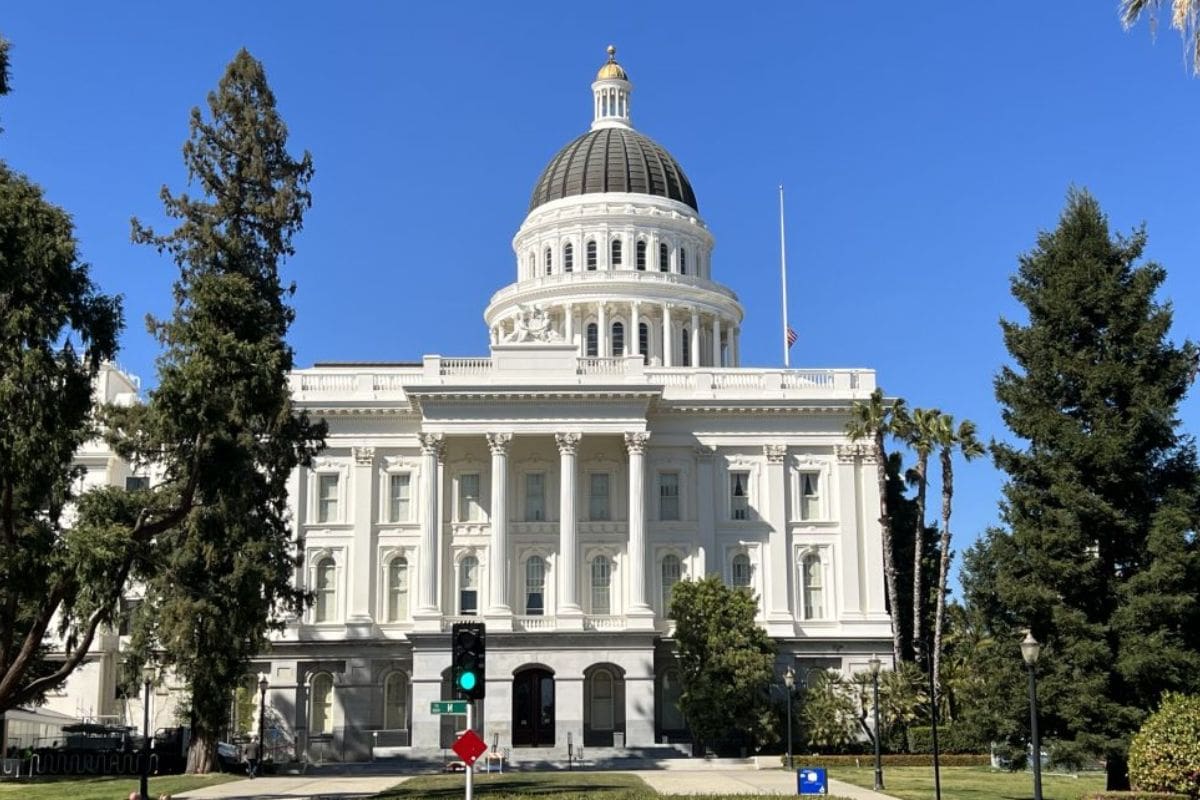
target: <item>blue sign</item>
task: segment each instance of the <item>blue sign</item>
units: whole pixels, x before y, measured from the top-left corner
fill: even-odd
[[[805,768],[797,769],[797,778],[798,794],[803,795],[828,795],[826,772],[825,768]]]

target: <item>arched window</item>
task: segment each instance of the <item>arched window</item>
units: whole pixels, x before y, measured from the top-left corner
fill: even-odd
[[[639,351],[643,358],[644,363],[648,363],[650,339],[649,338],[649,326],[644,322],[639,322],[638,330],[639,342]]]
[[[732,585],[736,588],[749,588],[752,582],[751,563],[748,555],[744,553],[740,553],[735,555],[732,561]]]
[[[408,599],[409,595],[408,576],[408,563],[406,557],[400,556],[392,559],[388,569],[388,620],[394,622],[403,621],[408,618]]]
[[[803,619],[819,619],[824,617],[823,600],[822,569],[820,558],[815,552],[804,555],[802,562],[803,602]]]
[[[636,245],[636,257],[635,266],[638,271],[646,271],[646,242],[643,240],[639,240]]]
[[[597,245],[595,240],[589,240],[586,245],[586,269],[589,271],[595,271],[597,267]]]
[[[611,731],[614,726],[614,682],[612,674],[607,669],[598,669],[593,673],[591,681],[591,729],[598,731]]]
[[[564,272],[569,273],[573,271],[573,246],[570,242],[564,245],[563,252],[563,268]]]
[[[618,321],[612,324],[611,331],[611,347],[613,356],[624,356],[624,324]]]
[[[691,366],[691,354],[689,329],[685,327],[681,332],[681,356],[682,366]]]
[[[478,611],[479,573],[479,560],[473,556],[466,556],[459,562],[459,614],[466,615],[476,615]]]
[[[322,673],[312,678],[310,693],[310,732],[315,735],[329,735],[333,733],[333,685],[332,676],[327,673]]]
[[[662,607],[663,617],[669,616],[671,599],[674,586],[681,580],[681,561],[676,555],[670,554],[664,557],[661,563]]]
[[[385,683],[385,701],[384,728],[390,730],[407,730],[408,682],[407,676],[400,672],[393,672],[388,677]]]
[[[599,555],[593,558],[591,565],[591,613],[597,615],[607,615],[612,613],[611,594],[612,562],[607,556]]]
[[[598,355],[598,328],[596,323],[588,323],[586,330],[586,348],[585,352],[587,357],[594,357]]]
[[[660,243],[659,248],[659,271],[666,272],[669,270],[669,249],[667,243]]]
[[[622,242],[620,238],[615,238],[611,240],[610,258],[611,264],[610,266],[615,268],[622,264]]]
[[[525,569],[525,615],[544,615],[545,581],[545,562],[543,558],[535,555],[530,557],[526,562]]]
[[[536,277],[536,258],[534,253],[530,253],[527,258],[527,277],[532,278]]]
[[[687,273],[687,265],[686,250],[681,247],[678,252],[679,269],[679,273],[686,275]]]
[[[333,621],[336,610],[336,565],[333,558],[326,556],[316,563],[315,570],[315,585],[314,622],[321,623]]]
[[[552,249],[548,246],[544,252],[544,264],[545,274],[550,275],[552,272],[552,266],[553,262]]]

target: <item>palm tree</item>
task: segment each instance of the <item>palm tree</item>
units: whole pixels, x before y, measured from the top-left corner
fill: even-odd
[[[1200,75],[1200,39],[1197,35],[1200,21],[1200,0],[1170,0],[1171,14],[1171,26],[1177,30],[1183,38],[1191,60],[1194,73]],[[1130,27],[1145,13],[1150,17],[1152,29],[1157,21],[1157,13],[1164,0],[1121,0],[1120,11],[1122,21],[1126,28]]]
[[[881,388],[876,388],[867,402],[857,402],[853,405],[846,431],[852,441],[868,440],[873,448],[876,467],[880,508],[880,521],[886,590],[891,611],[894,655],[895,663],[899,663],[903,657],[903,644],[897,617],[900,608],[896,569],[893,557],[893,544],[891,522],[887,501],[887,453],[885,445],[886,437],[892,433],[892,422],[898,416],[905,417],[903,400],[895,399],[889,406],[886,402]]]
[[[922,642],[922,609],[925,604],[923,578],[923,557],[925,553],[926,533],[925,514],[928,479],[928,460],[936,444],[937,422],[941,415],[938,410],[915,408],[911,415],[897,420],[896,435],[916,451],[916,462],[913,472],[917,493],[915,501],[915,512],[912,593],[913,618],[912,629],[912,649],[916,654]]]
[[[933,664],[933,684],[940,689],[940,673],[946,590],[951,553],[950,549],[951,537],[950,520],[952,509],[953,485],[953,473],[952,456],[956,446],[967,462],[984,454],[984,447],[977,437],[975,424],[969,420],[964,420],[955,428],[953,416],[940,413],[935,421],[935,441],[940,450],[942,493],[942,518],[940,544],[940,563],[934,629]]]

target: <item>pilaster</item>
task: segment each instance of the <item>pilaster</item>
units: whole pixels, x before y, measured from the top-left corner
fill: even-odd
[[[768,444],[763,447],[766,460],[767,510],[767,521],[770,526],[768,549],[769,553],[767,568],[767,623],[790,623],[794,618],[789,606],[789,588],[790,560],[788,552],[787,484],[786,465],[787,446],[782,444]]]
[[[444,453],[444,436],[439,433],[420,433],[419,437],[422,453],[421,481],[422,485],[422,518],[418,604],[413,614],[415,626],[421,630],[441,630],[438,584],[438,555],[440,551],[439,464]]]
[[[624,438],[629,458],[629,489],[628,504],[629,522],[628,526],[629,536],[628,548],[629,564],[629,607],[627,614],[630,629],[642,629],[653,624],[654,613],[647,601],[646,584],[645,485],[645,450],[650,434],[646,432],[627,432]]]
[[[868,582],[864,569],[860,522],[858,445],[838,445],[834,447],[837,463],[836,470],[838,506],[837,513],[841,535],[841,559],[840,602],[843,615],[847,617],[861,617],[864,609]]]
[[[353,447],[354,468],[352,480],[353,494],[351,506],[349,510],[353,525],[352,556],[348,565],[349,583],[349,602],[347,624],[347,637],[358,638],[373,635],[373,624],[371,610],[374,558],[374,517],[378,502],[378,484],[375,473],[375,447]]]
[[[557,570],[560,590],[557,611],[558,628],[568,630],[575,629],[582,630],[583,618],[578,592],[577,581],[579,563],[577,534],[576,489],[576,462],[577,450],[581,437],[580,433],[558,433],[555,438],[560,455],[560,500],[559,504],[560,536]]]
[[[489,560],[489,606],[485,616],[489,626],[496,630],[512,630],[512,609],[510,605],[509,580],[509,541],[508,532],[509,516],[507,510],[508,488],[508,468],[507,457],[512,438],[511,433],[489,433],[487,439],[491,455],[491,506]]]

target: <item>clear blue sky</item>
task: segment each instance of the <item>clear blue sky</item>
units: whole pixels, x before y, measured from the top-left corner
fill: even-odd
[[[129,241],[129,217],[161,223],[160,185],[180,189],[189,108],[201,102],[242,45],[265,63],[296,149],[308,148],[316,160],[315,203],[287,273],[299,283],[293,340],[301,366],[320,360],[390,360],[487,352],[481,313],[490,295],[516,276],[510,241],[522,219],[534,181],[548,158],[590,123],[589,83],[611,41],[635,84],[634,122],[681,160],[697,192],[701,212],[715,235],[714,276],[736,290],[746,306],[742,353],[747,364],[779,365],[777,184],[787,184],[792,323],[801,336],[792,354],[795,366],[873,366],[888,393],[977,420],[985,437],[1004,436],[991,379],[1006,357],[996,321],[1021,313],[1008,293],[1008,279],[1040,229],[1054,226],[1069,184],[1091,188],[1119,231],[1147,222],[1150,255],[1169,269],[1163,298],[1176,302],[1175,339],[1200,337],[1200,181],[1200,80],[1191,78],[1175,31],[1120,28],[1116,0],[1060,0],[1034,3],[432,3],[26,3],[7,8],[0,31],[13,42],[12,95],[0,103],[0,154],[74,215],[83,250],[104,290],[124,294],[129,321],[120,362],[152,385],[156,346],[143,329],[144,314],[169,312],[172,264]],[[980,462],[958,470],[957,533],[960,544],[996,520],[1001,476]],[[1196,432],[1200,404],[1193,395],[1184,407],[1184,426]]]

